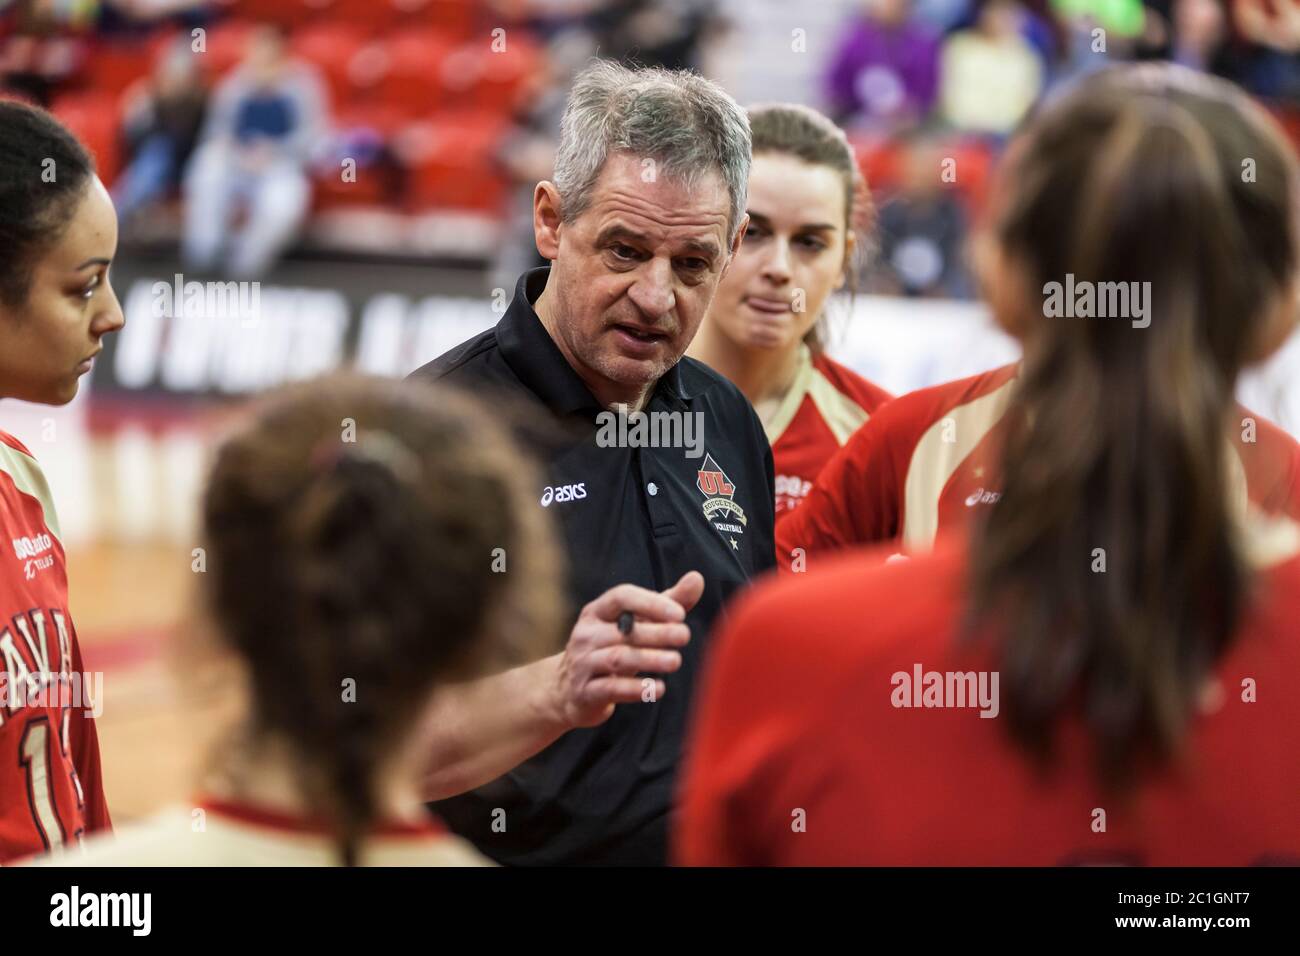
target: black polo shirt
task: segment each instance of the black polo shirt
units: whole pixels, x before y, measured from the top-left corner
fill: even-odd
[[[547,427],[514,429],[542,463],[545,485],[536,489],[539,508],[546,507],[561,528],[568,557],[572,622],[582,606],[612,586],[625,582],[656,590],[667,589],[689,570],[699,570],[706,582],[702,598],[686,619],[692,634],[679,671],[664,677],[668,692],[656,703],[621,704],[603,725],[568,732],[536,756],[483,788],[435,804],[433,810],[492,859],[509,864],[660,864],[666,861],[668,817],[694,685],[717,617],[728,600],[754,576],[775,566],[773,464],[770,447],[752,406],[734,385],[703,364],[686,357],[660,379],[644,411],[703,412],[703,455],[690,458],[682,447],[600,447],[597,443],[599,405],[545,330],[531,305],[544,289],[549,269],[540,268],[521,276],[512,304],[497,325],[416,371],[411,377],[453,383],[518,415],[521,407]],[[493,830],[495,809],[505,810],[504,833]]]

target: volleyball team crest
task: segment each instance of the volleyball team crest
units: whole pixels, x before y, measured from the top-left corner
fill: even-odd
[[[735,536],[744,534],[747,518],[741,506],[734,499],[736,487],[710,454],[706,452],[704,462],[697,472],[697,487],[705,498],[703,513],[734,550],[739,550],[739,543]]]

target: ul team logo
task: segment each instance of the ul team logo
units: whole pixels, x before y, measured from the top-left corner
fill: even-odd
[[[704,463],[697,472],[697,486],[705,498],[703,509],[704,515],[730,545],[733,550],[739,550],[739,542],[735,535],[743,535],[747,521],[743,509],[734,499],[736,488],[712,456],[706,452]]]
[[[717,496],[734,497],[735,487],[710,455],[707,455],[703,466],[697,473],[697,486],[707,499]]]

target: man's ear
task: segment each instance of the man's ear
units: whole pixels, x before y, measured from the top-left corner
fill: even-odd
[[[542,181],[537,184],[534,194],[534,225],[535,241],[539,254],[545,259],[554,261],[559,255],[561,220],[561,200],[557,189],[551,181]]]
[[[741,246],[746,233],[750,217],[746,213],[740,222],[732,241],[730,249],[721,271],[721,276],[724,277]]]

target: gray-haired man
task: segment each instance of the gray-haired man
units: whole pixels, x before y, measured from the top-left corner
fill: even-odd
[[[664,863],[673,788],[695,675],[714,620],[727,599],[755,575],[774,566],[772,457],[760,423],[740,391],[708,368],[683,356],[746,229],[745,194],[751,158],[746,114],[721,89],[694,74],[627,69],[599,61],[577,77],[563,120],[554,181],[538,183],[533,201],[536,246],[553,265],[523,275],[507,313],[494,329],[463,344],[414,373],[484,393],[494,389],[512,406],[531,405],[535,415],[562,425],[563,439],[530,442],[546,469],[537,507],[550,509],[565,535],[575,622],[562,652],[445,694],[435,721],[439,733],[427,794],[451,826],[501,863]],[[641,430],[625,427],[633,415],[680,428]],[[609,429],[611,411],[628,416]]]

